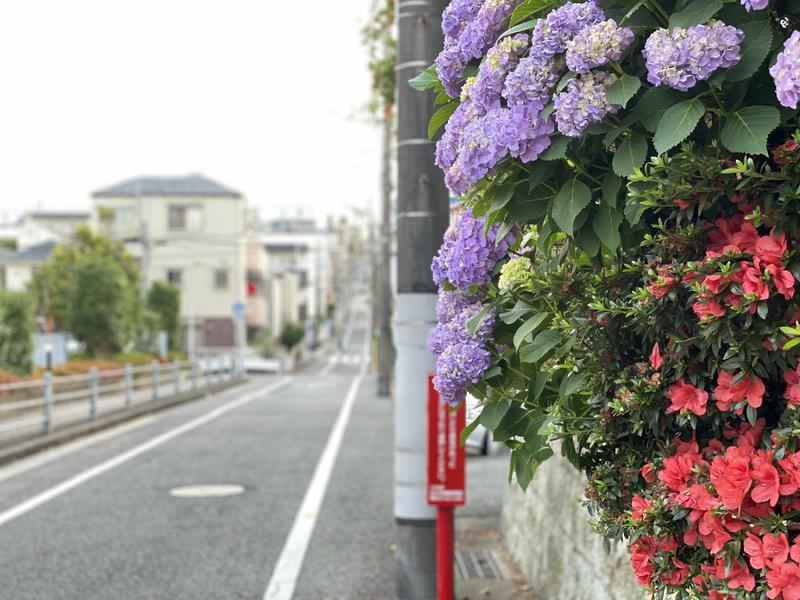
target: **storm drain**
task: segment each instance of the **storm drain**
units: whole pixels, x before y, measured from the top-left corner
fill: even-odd
[[[455,551],[456,576],[460,579],[503,579],[501,572],[491,551],[487,549],[463,549]]]

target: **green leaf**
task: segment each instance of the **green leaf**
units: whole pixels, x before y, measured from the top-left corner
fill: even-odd
[[[515,191],[516,183],[512,182],[510,183],[506,183],[498,187],[495,192],[493,197],[491,206],[487,212],[492,213],[504,207],[511,199]]]
[[[743,24],[739,27],[745,33],[745,38],[741,45],[741,58],[740,62],[727,70],[724,76],[725,80],[733,82],[744,80],[754,75],[769,53],[773,37],[772,30],[768,21],[757,21]]]
[[[684,9],[672,15],[669,20],[669,25],[670,29],[677,27],[686,28],[691,26],[705,23],[723,7],[723,2],[720,0],[695,0]]]
[[[510,21],[511,25],[518,23],[533,15],[555,6],[557,4],[552,0],[525,0],[513,11]]]
[[[417,76],[409,80],[409,84],[416,90],[421,91],[434,87],[441,82],[439,81],[435,63],[428,67]]]
[[[561,450],[562,454],[570,463],[573,466],[577,469],[581,468],[579,455],[575,448],[574,441],[572,436],[569,436],[562,439],[561,444]]]
[[[724,125],[721,134],[721,140],[724,146],[732,152],[767,155],[766,143],[768,135],[777,127],[780,121],[780,114],[777,108],[766,106],[747,106],[729,116]]]
[[[551,138],[551,146],[541,154],[539,158],[545,161],[551,161],[565,158],[567,149],[570,141],[571,141],[569,137],[558,135]]]
[[[609,103],[619,105],[624,108],[631,99],[641,87],[641,83],[640,78],[626,74],[614,81],[608,89],[606,93],[606,99]]]
[[[490,402],[484,405],[484,407],[480,415],[480,423],[489,430],[492,431],[496,429],[509,410],[511,405],[510,401],[505,400],[497,402]]]
[[[532,462],[533,458],[525,447],[522,447],[514,451],[517,455],[514,472],[516,476],[517,482],[522,489],[525,491],[532,480],[534,473],[534,469],[536,465]]]
[[[593,221],[594,230],[600,240],[607,248],[613,252],[617,250],[621,244],[621,238],[619,230],[622,220],[622,214],[614,208],[604,204],[598,210]]]
[[[436,132],[448,121],[450,117],[460,104],[457,102],[451,102],[446,104],[437,110],[431,117],[428,128],[428,135],[429,139],[432,139]]]
[[[472,433],[480,424],[480,416],[466,426],[462,431],[460,437],[460,444],[465,445],[467,439]]]
[[[547,329],[538,334],[531,343],[523,348],[520,354],[520,358],[522,362],[531,363],[537,362],[550,352],[562,339],[560,334],[554,330]]]
[[[573,372],[567,375],[562,381],[559,390],[560,397],[567,397],[571,396],[581,389],[585,381],[585,375]]]
[[[561,230],[571,236],[574,234],[573,227],[576,219],[582,210],[588,205],[591,200],[591,192],[589,188],[576,177],[562,187],[553,200],[552,217]]]
[[[523,435],[526,429],[529,412],[516,405],[512,405],[508,410],[497,427],[492,431],[494,440],[501,442],[517,436]]]
[[[602,184],[602,197],[605,205],[611,208],[616,208],[619,193],[621,186],[622,180],[612,172],[608,171],[604,177]]]
[[[513,339],[514,347],[518,349],[528,335],[541,325],[547,317],[547,313],[541,313],[531,317],[517,329]]]
[[[540,19],[532,19],[517,24],[505,31],[500,35],[498,39],[511,35],[524,31],[534,29],[539,20]]]
[[[592,223],[590,219],[588,219],[580,228],[576,230],[574,238],[576,243],[589,257],[593,257],[597,255],[600,249],[600,240],[594,231]]]
[[[678,103],[667,110],[660,121],[653,140],[658,155],[662,154],[683,141],[692,133],[705,113],[705,105],[699,99],[695,98]]]
[[[467,329],[470,335],[475,335],[483,323],[487,314],[492,308],[492,304],[486,304],[478,313],[469,319],[468,319],[466,323]]]
[[[629,136],[619,145],[617,150],[614,155],[612,164],[614,173],[620,176],[626,177],[632,175],[636,169],[640,168],[647,158],[648,150],[648,142],[644,135],[634,133]]]
[[[651,132],[655,132],[661,119],[666,111],[680,101],[681,95],[677,92],[668,88],[664,88],[652,87],[644,93],[632,111],[646,129]]]

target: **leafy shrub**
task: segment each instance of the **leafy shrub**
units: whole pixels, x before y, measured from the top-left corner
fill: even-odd
[[[152,284],[147,296],[146,307],[158,317],[158,327],[166,331],[168,335],[168,342],[170,350],[177,350],[180,346],[181,329],[180,310],[180,287],[168,282],[157,281]]]
[[[32,364],[34,321],[34,314],[30,296],[24,293],[4,292],[0,295],[0,365],[18,374],[25,374],[30,372]]]
[[[305,336],[305,331],[302,325],[295,323],[286,323],[282,329],[280,337],[280,342],[286,349],[290,351],[302,341]]]
[[[512,449],[511,470],[524,488],[555,448],[588,476],[587,505],[595,529],[608,540],[627,540],[638,581],[666,599],[800,599],[800,308],[795,287],[800,274],[800,138],[796,135],[800,63],[800,5],[790,1],[649,0],[566,3],[551,0],[452,3],[444,17],[445,47],[436,64],[411,82],[419,89],[433,89],[442,108],[432,117],[431,133],[445,124],[436,157],[449,188],[464,196],[468,209],[453,225],[432,267],[440,291],[438,325],[430,339],[437,361],[436,387],[454,405],[469,391],[484,401],[479,420]]]

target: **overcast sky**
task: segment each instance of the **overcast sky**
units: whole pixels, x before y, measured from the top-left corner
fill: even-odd
[[[176,175],[199,172],[242,191],[264,216],[304,213],[318,216],[377,201],[379,133],[360,113],[369,95],[369,80],[359,33],[371,0],[280,2],[261,0],[30,0],[0,4],[0,215],[29,208],[88,209],[90,191],[136,175]]]

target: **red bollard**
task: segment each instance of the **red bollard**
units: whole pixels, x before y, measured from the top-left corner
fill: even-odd
[[[453,525],[454,510],[452,506],[438,506],[436,527],[437,533],[437,600],[453,600],[454,596],[453,556],[454,550],[454,536]]]

